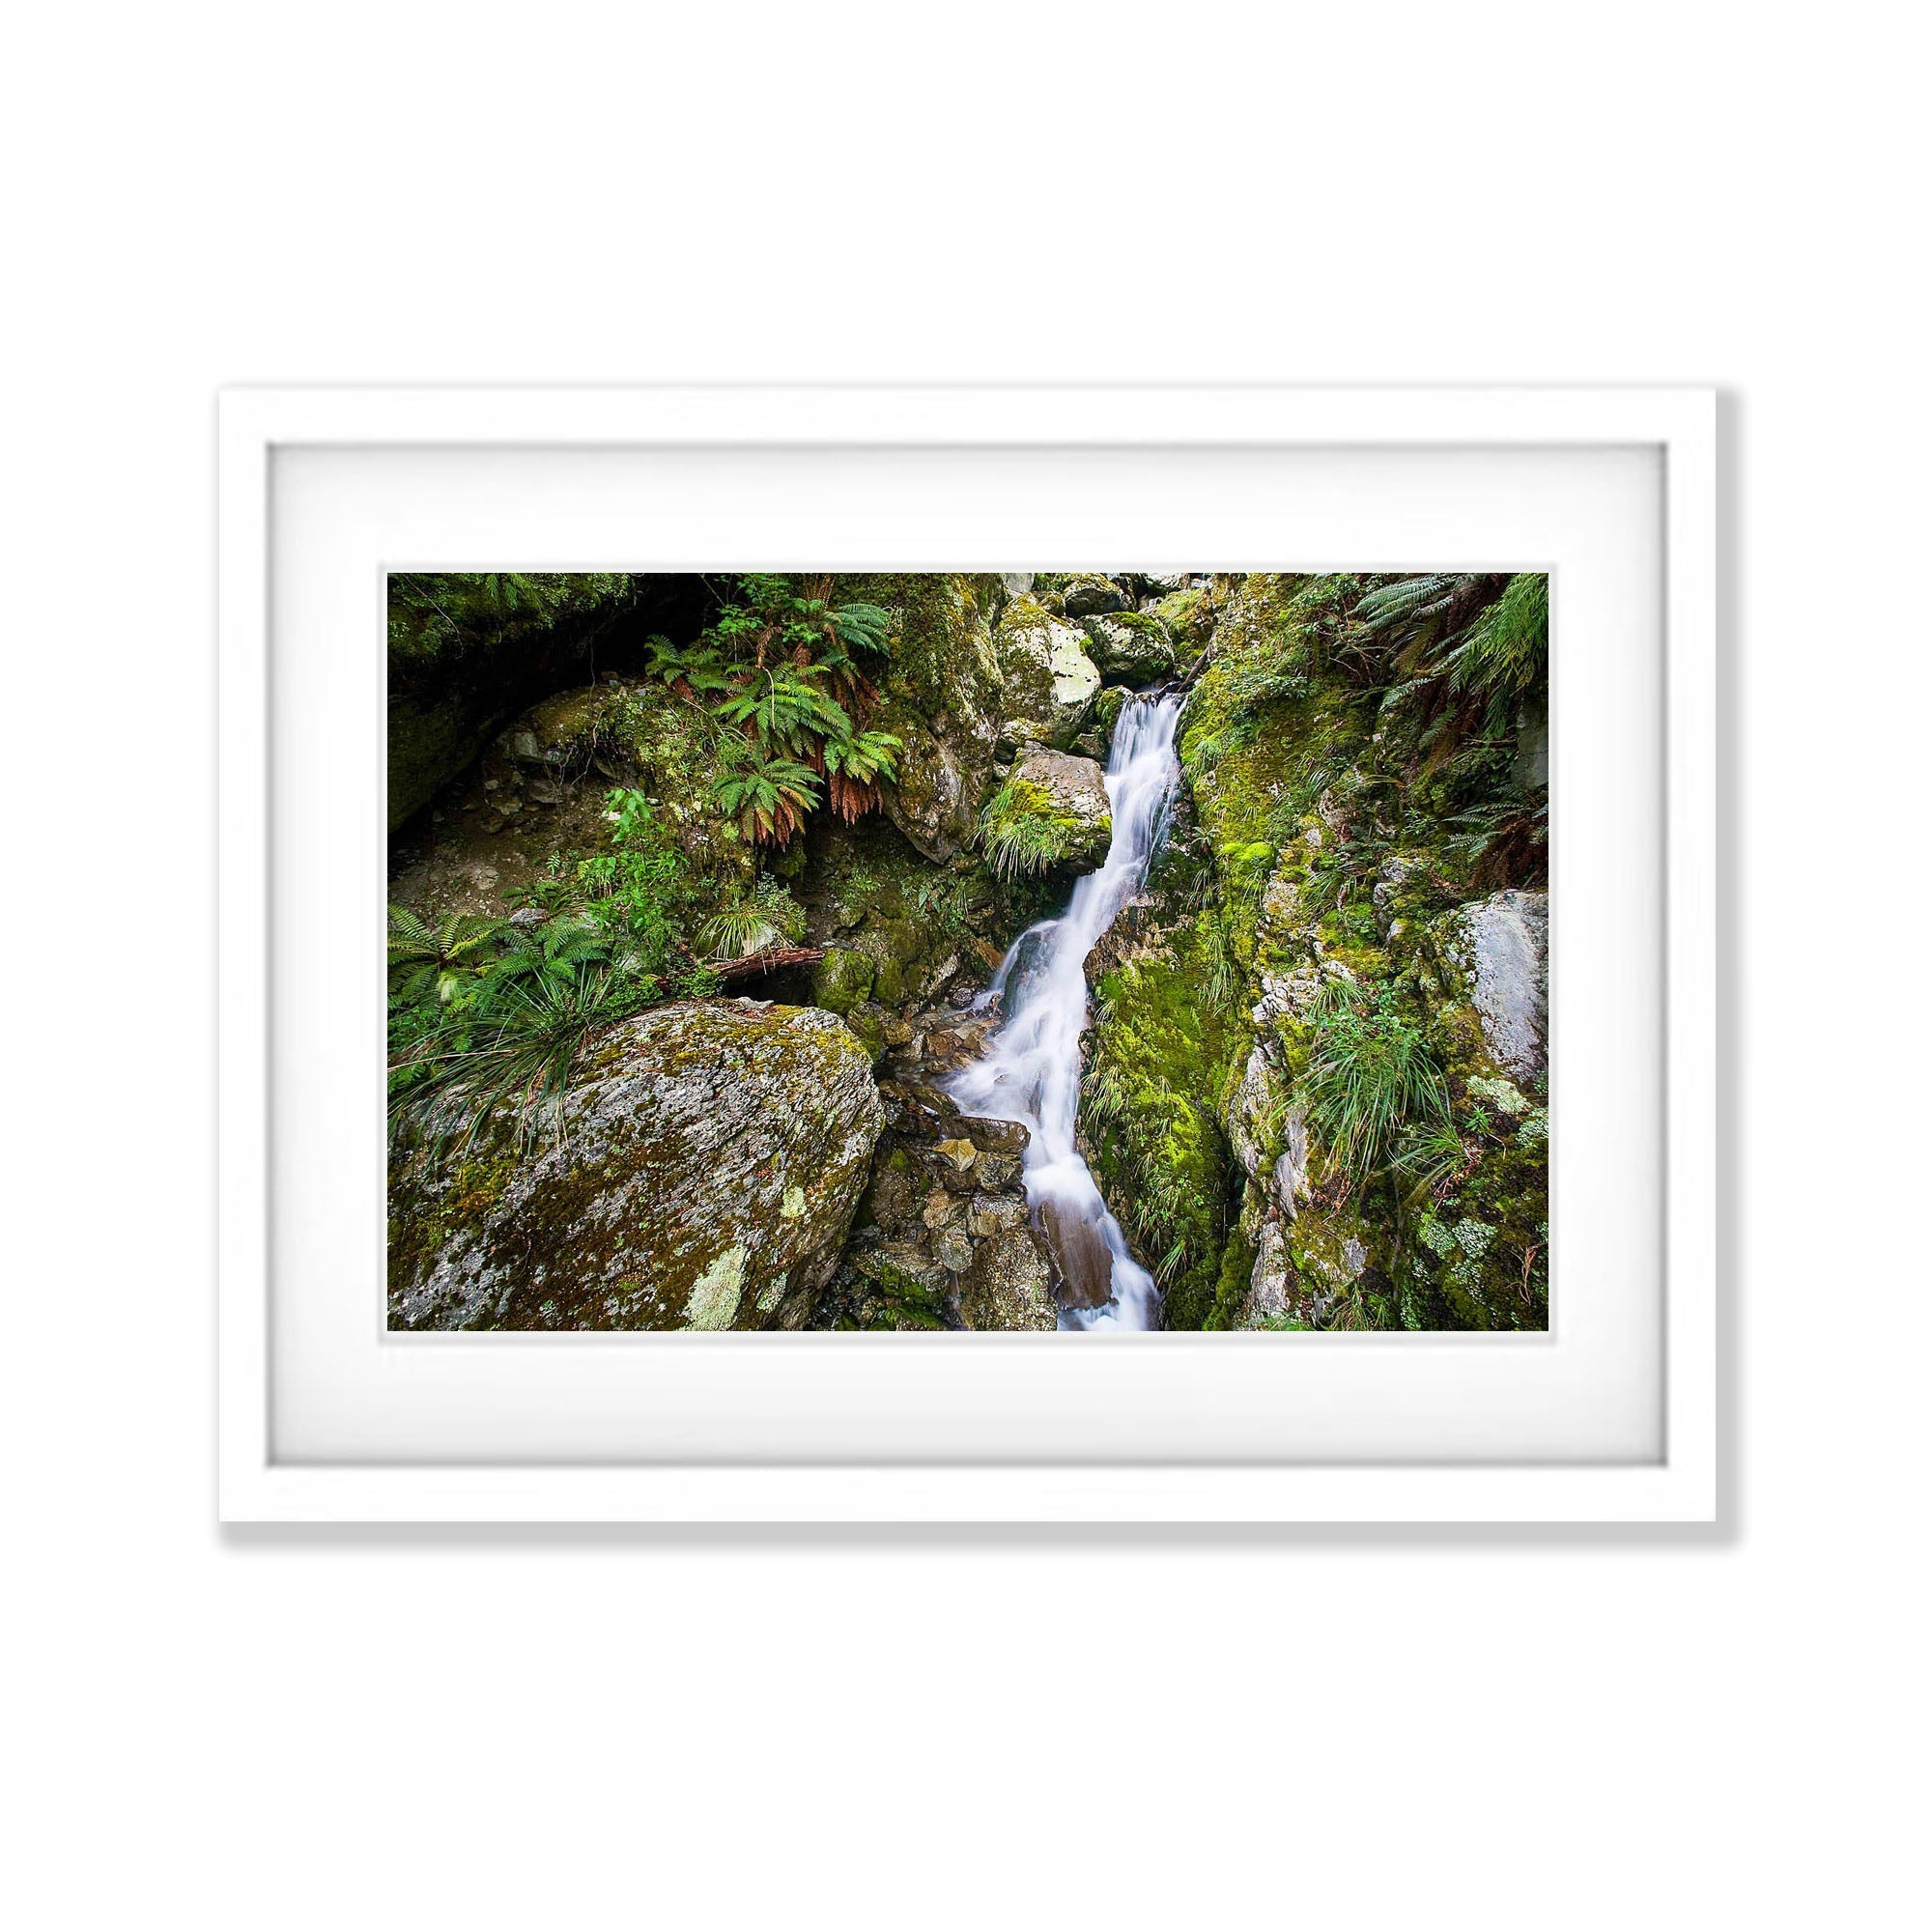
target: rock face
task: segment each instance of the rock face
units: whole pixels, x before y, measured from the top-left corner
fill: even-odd
[[[911,844],[928,860],[944,863],[972,840],[990,780],[1000,724],[1002,675],[992,638],[991,616],[1006,594],[999,577],[942,574],[846,577],[839,580],[839,598],[876,603],[891,612],[893,668],[870,727],[900,738],[896,781],[884,787],[884,811]]]
[[[1477,1011],[1486,1047],[1497,1065],[1518,1081],[1531,1081],[1547,1067],[1548,895],[1511,890],[1496,895],[1460,913],[1445,949],[1448,958],[1467,976],[1470,999]]]
[[[1158,617],[1140,611],[1084,616],[1080,624],[1089,640],[1090,652],[1105,683],[1141,687],[1175,676],[1179,663],[1172,636]]]
[[[1032,596],[1019,596],[1008,607],[994,635],[1004,684],[1003,709],[1008,735],[1019,741],[1034,740],[1065,749],[1085,724],[1101,685],[1100,673],[1087,652],[1084,632],[1055,618]]]
[[[1111,806],[1101,768],[1094,760],[1043,748],[1028,750],[1015,764],[1009,780],[1015,784],[1036,787],[1048,801],[1044,808],[1066,832],[1059,864],[1061,868],[1076,873],[1093,869],[1104,861],[1112,838]]]
[[[698,578],[684,575],[605,576],[520,580],[554,587],[541,608],[462,602],[426,604],[412,618],[391,615],[387,717],[388,821],[393,832],[467,768],[509,718],[545,693],[586,682],[609,649],[625,638],[660,630],[688,636],[702,620],[708,598]]]
[[[471,1146],[436,1160],[421,1152],[401,1155],[391,1175],[390,1326],[413,1328],[715,1329],[799,1326],[835,1268],[885,1120],[867,1051],[833,1013],[739,1000],[660,1007],[616,1027],[589,1050],[562,1109],[561,1137],[521,1152],[500,1116]]]

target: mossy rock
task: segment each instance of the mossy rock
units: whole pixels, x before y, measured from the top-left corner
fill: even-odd
[[[832,1012],[744,1001],[718,1001],[661,1007],[613,1028],[588,1049],[553,1135],[525,1151],[501,1108],[468,1147],[447,1154],[400,1149],[390,1176],[390,1326],[415,1328],[713,1329],[800,1325],[834,1271],[884,1122],[868,1053]]]
[[[1061,608],[1068,617],[1082,617],[1125,611],[1131,608],[1131,597],[1127,589],[1113,579],[1096,573],[1069,573],[1062,580],[1058,589]]]

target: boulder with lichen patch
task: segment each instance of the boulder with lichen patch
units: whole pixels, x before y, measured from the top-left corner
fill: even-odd
[[[1077,627],[1056,618],[1034,597],[1020,595],[1008,606],[994,636],[1004,682],[1003,710],[1007,734],[1017,742],[1044,742],[1065,749],[1085,724],[1101,684],[1100,673],[1087,652],[1085,634]]]
[[[1092,573],[1077,573],[1067,577],[1061,593],[1063,609],[1067,616],[1075,617],[1128,610],[1131,603],[1130,593],[1120,583],[1109,577]]]
[[[834,1014],[817,1009],[729,1000],[661,1007],[615,1026],[588,1048],[561,1110],[559,1132],[522,1150],[503,1108],[470,1140],[442,1152],[402,1150],[390,1171],[389,1325],[402,1328],[716,1329],[799,1326],[834,1271],[884,1122],[868,1053]]]
[[[1144,687],[1175,676],[1179,665],[1173,638],[1159,617],[1136,611],[1083,616],[1079,622],[1089,641],[1089,652],[1106,684]]]
[[[1517,1080],[1535,1079],[1548,1065],[1548,896],[1545,893],[1514,890],[1498,893],[1462,910],[1451,923],[1443,952],[1449,964],[1461,974],[1479,1018],[1484,1044],[1499,1068]]]

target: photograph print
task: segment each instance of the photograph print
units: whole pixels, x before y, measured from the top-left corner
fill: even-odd
[[[1297,575],[1177,570],[906,574],[392,574],[388,581],[388,1324],[392,1330],[831,1331],[943,1337],[975,1332],[1546,1330],[1548,1324],[1548,579],[1537,573]]]

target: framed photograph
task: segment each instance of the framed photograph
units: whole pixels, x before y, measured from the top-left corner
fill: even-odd
[[[221,1513],[226,1520],[1708,1521],[1718,1513],[1715,1213],[1715,397],[1705,389],[695,388],[229,391],[221,398]]]

